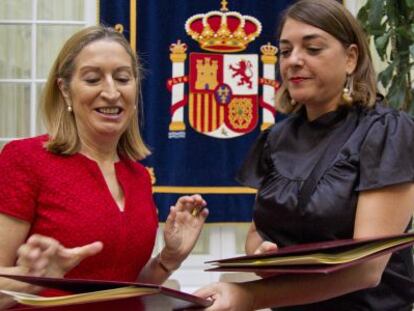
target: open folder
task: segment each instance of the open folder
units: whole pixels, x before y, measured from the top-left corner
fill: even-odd
[[[37,307],[66,306],[68,305],[107,301],[122,299],[128,299],[134,297],[136,303],[138,299],[142,308],[139,310],[179,310],[199,308],[205,308],[212,304],[212,301],[208,300],[186,293],[164,287],[160,285],[129,282],[106,281],[94,280],[53,278],[0,274],[0,277],[12,279],[48,288],[57,289],[74,294],[51,297],[47,297],[5,290],[0,290],[4,294],[12,296],[15,300],[21,304]]]
[[[408,247],[414,244],[414,232],[376,238],[362,239],[351,239],[330,241],[297,245],[280,248],[275,251],[257,255],[243,256],[224,259],[208,261],[213,267],[206,271],[233,271],[256,272],[285,273],[328,273],[342,269],[370,259]]]

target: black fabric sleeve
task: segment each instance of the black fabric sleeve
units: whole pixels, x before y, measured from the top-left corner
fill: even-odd
[[[373,123],[368,132],[361,146],[360,155],[360,180],[357,189],[359,191],[374,189],[414,181],[414,120],[406,113],[394,111],[394,112],[385,114]]]
[[[268,128],[260,134],[253,145],[249,151],[247,156],[239,170],[236,176],[236,180],[243,185],[254,188],[259,188],[262,181],[266,173],[269,169],[269,150],[267,142],[268,136],[271,129],[272,128]]]

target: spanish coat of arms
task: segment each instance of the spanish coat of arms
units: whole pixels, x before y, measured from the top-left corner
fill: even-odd
[[[277,48],[269,43],[260,48],[261,55],[255,54],[238,54],[247,48],[248,44],[260,35],[262,28],[261,24],[256,18],[233,11],[227,9],[228,1],[222,0],[220,11],[211,11],[204,14],[197,14],[190,17],[185,24],[185,30],[190,37],[198,42],[201,49],[208,52],[193,52],[189,54],[189,73],[185,74],[185,62],[187,58],[187,45],[180,40],[170,45],[170,57],[172,64],[172,77],[167,81],[167,86],[171,92],[171,121],[169,127],[169,138],[185,138],[186,126],[190,126],[198,133],[221,139],[234,138],[253,131],[259,123],[259,110],[261,110],[261,129],[265,129],[275,122],[274,97],[279,85],[275,78],[276,54]],[[189,124],[185,124],[184,118],[185,108],[187,111]],[[263,76],[259,78],[261,64]],[[185,91],[185,84],[188,84],[188,92]]]

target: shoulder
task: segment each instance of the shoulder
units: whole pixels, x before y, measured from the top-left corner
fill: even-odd
[[[299,121],[302,119],[302,115],[298,113],[294,113],[294,114],[287,115],[285,118],[271,126],[267,131],[269,136],[276,136],[281,135],[282,132],[289,129],[294,123]]]
[[[414,181],[414,122],[411,116],[404,112],[378,105],[367,111],[362,117],[360,132],[362,139],[360,147],[360,182],[358,190],[364,190],[378,188],[390,185]]]
[[[34,155],[45,154],[47,153],[46,149],[43,146],[47,139],[47,135],[39,136],[14,140],[6,144],[3,149],[1,153],[2,157],[16,157],[18,158],[30,156],[33,157]]]
[[[387,123],[393,123],[404,122],[413,123],[412,117],[406,113],[402,111],[397,110],[393,108],[384,106],[382,103],[377,103],[374,107],[369,109],[365,108],[366,109],[361,109],[361,116],[362,120],[371,124],[382,123],[382,124]]]
[[[414,132],[414,121],[412,117],[406,113],[392,108],[383,106],[381,103],[377,103],[372,109],[362,109],[360,116],[360,122],[361,128],[363,128],[367,135],[371,133],[375,137],[402,135],[411,137]]]
[[[371,149],[378,147],[384,148],[387,147],[397,148],[402,151],[408,148],[414,148],[414,121],[412,117],[403,111],[399,111],[389,107],[385,107],[381,104],[376,104],[373,108],[363,110],[360,116],[359,137],[362,137],[362,144]]]
[[[123,165],[126,167],[130,175],[137,179],[147,181],[145,182],[150,183],[151,179],[149,169],[146,167],[141,163],[137,161],[132,160],[128,158],[123,157],[122,160]]]
[[[295,113],[287,115],[287,116],[280,121],[276,123],[270,128],[271,132],[277,132],[286,127],[303,118],[303,115],[299,112],[297,113]]]
[[[135,161],[125,156],[126,157],[121,157],[121,160],[124,165],[135,171],[140,172],[145,172],[146,170],[143,164],[142,165],[139,161]]]

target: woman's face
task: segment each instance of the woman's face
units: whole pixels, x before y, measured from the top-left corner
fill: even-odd
[[[282,79],[286,85],[292,99],[305,105],[308,112],[315,109],[319,114],[336,109],[341,99],[342,92],[346,79],[346,75],[352,73],[355,68],[357,60],[357,47],[353,44],[347,49],[334,37],[328,33],[320,29],[304,23],[288,18],[285,23],[281,33],[280,42],[280,68]]]
[[[131,118],[135,117],[135,108],[137,96],[137,86],[133,71],[131,58],[122,45],[114,41],[106,40],[99,40],[86,45],[75,59],[75,69],[70,83],[68,92],[62,92],[72,105],[78,131],[81,141],[96,142],[106,141],[116,143],[129,124]]]

